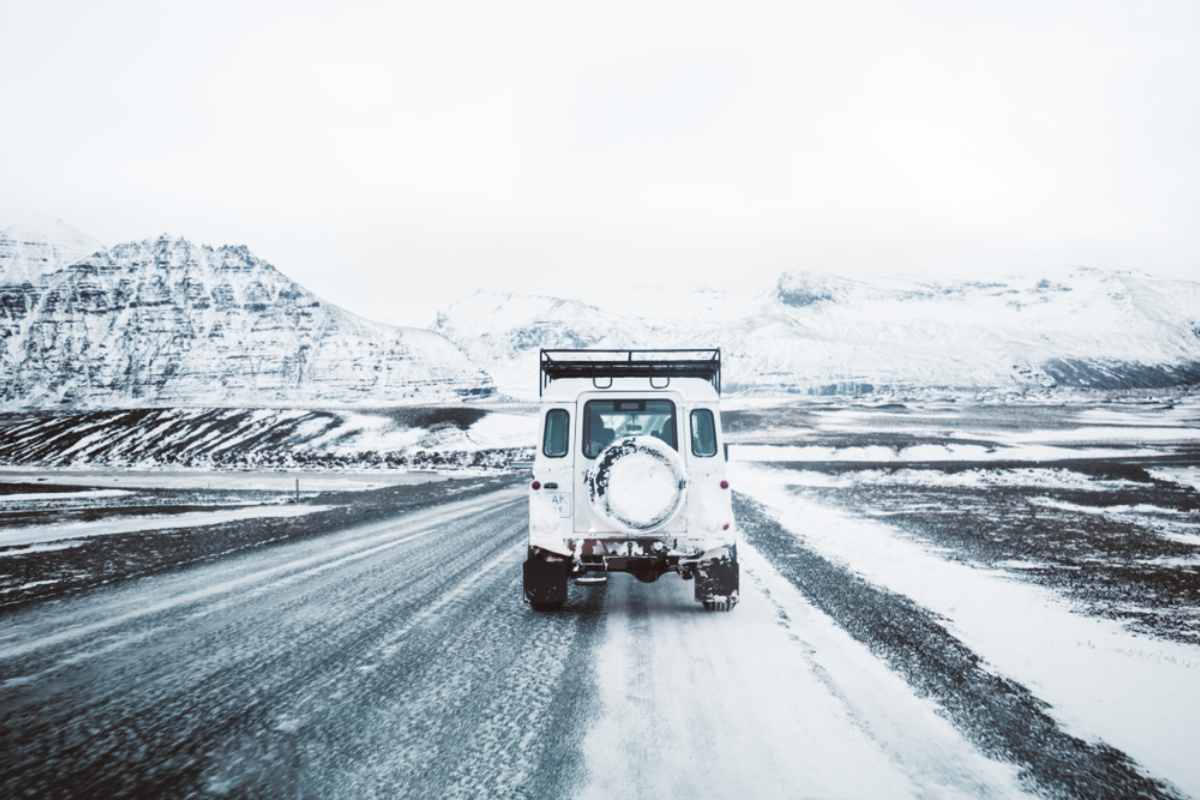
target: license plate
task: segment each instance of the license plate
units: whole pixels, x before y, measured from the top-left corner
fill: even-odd
[[[551,504],[557,509],[559,516],[565,518],[570,516],[570,496],[566,494],[551,494],[550,497]]]

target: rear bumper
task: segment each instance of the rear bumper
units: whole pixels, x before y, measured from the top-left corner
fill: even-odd
[[[729,547],[706,548],[704,540],[666,539],[649,537],[620,540],[612,539],[580,539],[567,542],[574,554],[573,573],[577,575],[596,572],[624,572],[633,574],[643,580],[652,580],[667,572],[676,572],[686,579],[692,577],[697,564],[726,556],[731,551]]]

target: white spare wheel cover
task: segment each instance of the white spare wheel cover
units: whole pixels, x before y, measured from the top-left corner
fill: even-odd
[[[664,526],[678,513],[686,498],[686,473],[679,453],[662,441],[649,435],[617,439],[600,453],[595,466],[588,472],[587,481],[589,500],[596,514],[617,528],[629,532],[649,533]]]

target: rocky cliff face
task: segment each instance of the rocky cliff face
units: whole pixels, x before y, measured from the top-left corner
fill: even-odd
[[[428,331],[372,323],[323,302],[242,246],[208,247],[182,239],[162,238],[118,245],[43,274],[37,283],[0,285],[0,403],[7,406],[213,404],[381,403],[438,400],[490,394],[491,379],[444,337]]]
[[[503,391],[518,396],[535,396],[538,347],[722,347],[726,387],[754,391],[824,393],[899,392],[928,389],[1022,391],[1060,388],[1111,389],[1161,387],[1200,383],[1200,282],[1159,279],[1139,273],[1080,268],[1052,277],[1003,277],[989,280],[933,281],[898,278],[853,279],[816,272],[783,273],[769,290],[748,295],[737,288],[655,293],[661,308],[647,312],[643,300],[633,296],[627,308],[601,308],[555,298],[478,293],[443,311],[433,326],[464,348],[477,362],[486,363]]]

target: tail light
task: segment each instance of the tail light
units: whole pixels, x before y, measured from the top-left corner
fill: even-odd
[[[730,485],[728,481],[724,479],[720,481],[720,488],[724,490],[728,490]]]

